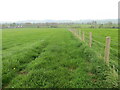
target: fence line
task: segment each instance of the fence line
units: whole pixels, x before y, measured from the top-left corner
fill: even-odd
[[[90,37],[89,42],[89,47],[92,47],[92,32],[90,32],[89,39]]]
[[[105,61],[109,67],[109,60],[110,48],[110,41],[111,41],[110,37],[106,37],[106,42],[105,53],[105,57],[104,55]]]
[[[116,53],[117,53],[116,49],[115,49],[110,46],[114,46],[110,44],[110,41],[114,42],[115,46],[116,46],[120,45],[116,42],[112,40],[111,39],[108,35],[105,40],[106,42],[106,44],[104,44],[94,39],[97,38],[101,38],[97,36],[98,37],[94,37],[92,34],[92,32],[88,33],[87,33],[84,31],[73,29],[69,29],[69,31],[70,31],[82,41],[87,42],[89,47],[91,47],[89,48],[93,47],[93,44],[96,43],[100,45],[100,46],[104,48],[99,50],[105,50],[101,52],[104,52],[103,56],[104,55],[103,57],[107,65],[109,66],[109,61],[111,56],[114,56],[109,52],[112,51],[110,52],[115,52],[115,53],[114,57],[115,55],[118,56]],[[118,57],[115,58],[120,59]]]

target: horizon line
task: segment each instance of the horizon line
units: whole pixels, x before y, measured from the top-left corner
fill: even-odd
[[[66,19],[58,20],[60,19],[37,19],[39,20],[31,19],[22,20],[10,21],[0,21],[1,24],[1,22],[6,23],[11,23],[18,22],[31,21],[45,21],[49,20],[58,21],[76,21],[89,20],[94,20],[92,21],[99,20],[118,20],[118,18],[113,18],[109,19],[77,19],[79,20]]]

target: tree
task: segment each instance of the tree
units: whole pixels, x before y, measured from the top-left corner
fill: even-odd
[[[100,23],[99,28],[103,28],[103,24],[101,24]]]
[[[96,21],[92,21],[92,24],[95,25],[98,23]]]

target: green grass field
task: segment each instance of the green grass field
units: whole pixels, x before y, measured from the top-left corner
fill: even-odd
[[[96,52],[97,51],[90,48],[84,43],[75,37],[74,37],[72,33],[67,30],[69,29],[63,28],[20,28],[16,29],[3,29],[2,36],[3,34],[3,46],[2,50],[3,54],[2,60],[3,64],[2,79],[4,89],[5,88],[103,88],[118,87],[118,75],[110,68],[105,64],[103,58],[98,57],[98,56]]]
[[[2,29],[0,29],[0,88],[2,88]]]

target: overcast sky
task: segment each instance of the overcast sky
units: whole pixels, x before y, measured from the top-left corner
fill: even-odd
[[[42,20],[46,19],[61,20],[73,20],[90,19],[117,19],[118,17],[118,1],[120,0],[0,0],[0,12],[1,10],[0,17],[0,21],[13,21],[30,20]]]

